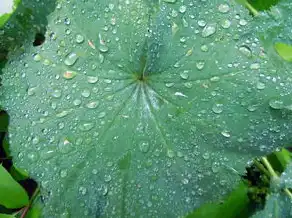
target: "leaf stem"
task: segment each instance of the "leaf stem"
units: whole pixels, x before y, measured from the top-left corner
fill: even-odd
[[[22,213],[20,217],[21,218],[25,218],[25,216],[26,216],[34,201],[40,191],[40,189],[38,186],[30,200],[29,204],[24,208]]]
[[[263,163],[267,169],[270,174],[271,178],[272,177],[278,178],[278,176],[276,172],[275,172],[273,168],[265,156],[264,158],[263,156],[262,161]]]
[[[254,16],[258,16],[259,14],[259,12],[247,1],[245,1],[244,5],[245,3],[245,5],[250,11]]]
[[[289,197],[291,200],[292,198],[292,194],[288,188],[285,188],[284,191]]]
[[[257,160],[255,160],[254,163],[259,170],[263,172],[266,176],[270,177],[271,176],[268,170]]]

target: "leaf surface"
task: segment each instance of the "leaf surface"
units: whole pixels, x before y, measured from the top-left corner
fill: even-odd
[[[232,2],[228,4],[213,0],[207,1],[159,1],[141,0],[80,1],[59,1],[54,12],[49,16],[45,43],[41,47],[33,48],[30,43],[25,44],[23,54],[10,54],[11,62],[4,68],[3,81],[3,93],[0,99],[11,118],[9,130],[12,154],[18,167],[26,170],[41,183],[45,206],[43,213],[47,217],[53,217],[57,214],[74,217],[91,217],[95,216],[114,217],[175,217],[184,215],[206,202],[220,199],[236,185],[237,173],[242,173],[248,160],[252,157],[270,152],[280,144],[287,143],[292,125],[288,109],[284,108],[289,101],[292,88],[290,74],[279,59],[280,67],[269,62],[269,56],[264,53],[259,40],[250,29],[253,21],[244,8]],[[277,101],[286,97],[287,102]]]

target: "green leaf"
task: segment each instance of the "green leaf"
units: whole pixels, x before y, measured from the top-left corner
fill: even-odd
[[[24,45],[22,54],[10,52],[10,61],[4,68],[1,102],[10,115],[10,124],[9,128],[11,151],[17,166],[26,170],[41,184],[45,205],[43,212],[48,217],[62,215],[81,217],[105,216],[110,217],[153,217],[182,216],[206,203],[221,199],[235,187],[239,178],[238,174],[243,173],[247,162],[253,157],[271,152],[279,145],[289,143],[292,126],[290,110],[285,107],[291,103],[291,77],[287,62],[282,63],[282,59],[270,62],[270,53],[265,54],[256,31],[251,31],[254,21],[247,10],[233,2],[218,4],[218,0],[202,1],[195,3],[191,0],[173,2],[140,0],[116,1],[81,1],[59,1],[54,12],[49,16],[45,43],[40,47],[34,47],[28,42]]]
[[[30,207],[29,211],[25,217],[28,218],[37,218],[41,217],[41,210],[42,212],[40,204],[36,204],[31,208]]]
[[[260,10],[267,10],[271,8],[273,6],[277,4],[280,0],[248,0],[248,1],[255,9]]]
[[[26,192],[10,175],[4,168],[1,164],[0,166],[0,179],[1,177],[0,184],[0,205],[2,205],[8,208],[19,208],[24,206],[28,204],[29,202],[28,196]]]
[[[2,4],[0,12],[0,29],[3,26],[14,12],[18,6],[21,1],[22,0],[5,0]]]
[[[0,214],[0,218],[15,218],[15,216],[14,215],[4,214]]]
[[[292,62],[292,46],[290,45],[286,45],[288,44],[277,42],[279,43],[275,43],[275,48],[278,53],[283,59],[287,61]]]
[[[27,179],[28,177],[29,179],[29,176],[27,172],[22,169],[18,168],[17,167],[13,165],[10,169],[10,171],[9,169],[11,175],[14,179],[18,181]]]
[[[235,190],[229,195],[227,199],[224,200],[223,203],[216,203],[208,204],[204,205],[192,213],[185,217],[188,218],[220,218],[222,217],[227,218],[231,218],[238,217],[236,218],[244,217],[248,217],[248,211],[250,200],[249,202],[248,193],[248,189],[247,185],[241,182]]]

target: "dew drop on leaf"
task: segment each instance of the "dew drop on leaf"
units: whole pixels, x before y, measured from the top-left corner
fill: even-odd
[[[284,106],[284,102],[282,100],[278,99],[271,99],[269,102],[269,106],[273,109],[278,110],[283,108]]]
[[[217,114],[219,114],[223,112],[223,104],[216,103],[212,108],[212,111]]]
[[[215,34],[217,28],[217,24],[215,23],[209,23],[211,24],[207,24],[202,31],[202,37],[206,38],[207,37],[211,36],[211,35]]]
[[[76,35],[76,39],[75,39],[78,44],[82,43],[83,41],[84,43],[84,37],[82,35],[78,34]]]
[[[66,57],[64,61],[65,65],[70,66],[74,65],[78,59],[78,57],[76,53],[72,52],[73,53],[69,53]]]
[[[228,4],[221,4],[218,6],[218,10],[222,13],[226,13],[229,12],[230,8]]]
[[[251,57],[252,56],[252,52],[250,48],[249,47],[244,45],[245,46],[241,46],[239,49],[240,52],[247,57]]]

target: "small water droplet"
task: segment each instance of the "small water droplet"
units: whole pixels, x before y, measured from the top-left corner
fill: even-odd
[[[226,130],[225,130],[221,132],[222,135],[227,138],[230,138],[231,136],[230,132]]]
[[[189,182],[190,181],[186,178],[185,178],[183,179],[182,180],[182,184],[187,185]]]
[[[283,109],[284,106],[284,102],[282,100],[278,99],[271,99],[269,102],[269,106],[274,109],[277,110]]]
[[[100,118],[100,119],[105,117],[106,115],[106,113],[105,112],[101,112],[98,114],[98,118]]]
[[[144,153],[147,153],[149,150],[150,146],[148,142],[141,142],[139,145],[140,151]]]
[[[88,98],[89,97],[91,93],[90,94],[90,90],[86,89],[84,89],[81,94],[83,97]]]
[[[168,149],[167,152],[167,157],[172,158],[174,158],[175,154],[176,153],[172,150]]]
[[[198,70],[202,70],[203,69],[205,65],[205,61],[198,61],[196,64],[196,66]]]
[[[67,175],[67,170],[65,169],[60,171],[60,176],[61,178],[65,178]]]
[[[92,128],[93,130],[94,125],[95,127],[94,123],[84,123],[80,125],[79,128],[80,130],[86,132],[91,130]]]
[[[182,7],[181,5],[179,9],[180,13],[185,13],[187,8],[185,5],[182,5]]]
[[[229,12],[230,8],[228,4],[221,4],[218,6],[218,10],[222,13],[226,13]]]
[[[78,59],[79,58],[76,53],[72,52],[73,53],[69,53],[66,57],[64,61],[65,65],[70,66],[74,65]]]
[[[86,188],[81,186],[79,189],[79,191],[82,195],[86,195],[87,191],[87,189]]]
[[[99,106],[99,101],[91,101],[93,102],[89,102],[87,105],[86,103],[86,107],[90,109],[94,109],[97,108],[98,104]]]
[[[78,74],[74,71],[67,71],[65,72],[64,72],[63,76],[64,78],[70,80],[68,79],[72,79]]]
[[[62,94],[61,90],[55,89],[57,90],[53,90],[52,94],[51,92],[52,97],[56,98],[60,98],[62,95]]]
[[[76,39],[75,39],[78,44],[85,42],[84,41],[84,37],[82,35],[78,34],[76,35]]]
[[[186,70],[180,73],[180,77],[185,80],[187,80],[189,77],[189,72]]]
[[[35,94],[37,89],[37,87],[31,87],[33,88],[29,88],[27,91],[28,96],[31,96]]]
[[[255,70],[261,69],[260,68],[260,64],[258,63],[254,63],[250,65],[250,69]]]
[[[199,26],[201,27],[205,27],[207,23],[205,23],[207,22],[203,20],[199,20],[198,23]]]
[[[207,160],[208,159],[210,158],[210,154],[207,152],[206,151],[203,155],[203,159]]]
[[[247,25],[248,22],[244,19],[240,19],[239,23],[242,27],[243,26]]]
[[[33,56],[33,60],[37,62],[41,61],[42,57],[40,56],[42,55],[36,54]]]
[[[79,106],[81,104],[81,100],[79,99],[75,99],[73,102],[73,103],[75,106]]]
[[[206,52],[209,50],[208,46],[206,45],[202,45],[201,47],[201,51]]]
[[[219,114],[223,112],[223,104],[217,103],[214,105],[213,104],[212,110],[214,113]]]
[[[106,45],[102,44],[99,46],[100,53],[101,52],[103,52],[104,53],[108,51],[109,49]]]
[[[96,84],[94,83],[98,82],[99,78],[95,76],[88,76],[87,79],[88,83],[92,84]]]
[[[215,23],[209,23],[211,24],[207,24],[204,28],[202,32],[202,37],[206,38],[207,37],[211,36],[212,35],[216,32],[217,26],[217,24]]]
[[[107,182],[110,182],[112,178],[111,177],[110,175],[105,175],[104,179],[106,183]]]
[[[92,172],[92,174],[96,175],[98,173],[97,169],[93,169]]]
[[[71,150],[72,152],[73,146],[73,144],[66,138],[64,138],[60,140],[59,143],[58,148],[59,146],[59,151],[64,154],[69,153]]]
[[[258,82],[256,86],[258,90],[262,90],[266,88],[264,87],[266,87],[264,83],[260,82]]]
[[[228,29],[231,25],[231,21],[227,19],[222,20],[220,21],[220,25],[225,29]]]
[[[239,50],[242,54],[248,57],[251,57],[252,56],[252,52],[250,48],[248,46],[244,45],[240,47]]]
[[[165,85],[168,89],[169,88],[174,86],[174,83],[165,83]]]

